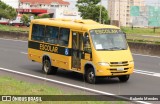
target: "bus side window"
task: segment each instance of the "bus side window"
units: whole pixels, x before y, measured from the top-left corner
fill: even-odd
[[[85,51],[89,53],[91,53],[91,45],[89,40],[89,36],[88,33],[85,33],[83,40],[83,44],[84,50]]]
[[[44,41],[44,36],[45,26],[43,25],[33,24],[32,33],[32,40],[39,41]]]
[[[65,28],[61,28],[60,31],[59,44],[63,46],[68,46],[69,41],[70,29]]]
[[[58,44],[58,38],[59,28],[57,27],[50,26],[46,26],[46,36],[45,41],[52,44]]]

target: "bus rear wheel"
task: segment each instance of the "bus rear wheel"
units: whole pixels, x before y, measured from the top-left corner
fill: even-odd
[[[87,82],[91,84],[95,84],[96,82],[96,78],[95,73],[93,68],[89,68],[86,72],[85,78]]]
[[[42,70],[43,70],[45,74],[49,75],[50,74],[56,74],[58,69],[58,68],[51,66],[51,62],[47,59],[45,61],[44,59],[42,66]]]
[[[124,76],[120,76],[118,77],[121,82],[127,82],[130,76],[131,75],[122,75]]]

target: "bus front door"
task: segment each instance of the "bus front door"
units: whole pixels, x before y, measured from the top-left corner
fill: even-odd
[[[73,70],[80,71],[81,67],[81,58],[82,58],[81,54],[83,39],[83,33],[77,32],[72,32],[72,49],[73,49],[72,53],[73,51],[72,56],[72,68]]]

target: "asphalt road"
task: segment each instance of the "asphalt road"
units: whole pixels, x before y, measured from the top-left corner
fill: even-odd
[[[27,57],[27,42],[0,39],[0,67],[12,70],[18,71],[35,75],[64,82],[72,84],[89,88],[101,91],[115,94],[120,95],[160,95],[160,57],[153,57],[149,56],[137,55],[133,54],[133,56],[135,63],[135,69],[136,69],[134,74],[132,74],[128,82],[125,83],[119,82],[118,78],[110,79],[104,78],[99,80],[98,84],[94,85],[89,84],[84,82],[83,77],[81,74],[74,73],[69,71],[59,70],[57,74],[55,75],[50,75],[48,76],[44,74],[43,73],[41,69],[41,64],[35,62],[31,62]]]

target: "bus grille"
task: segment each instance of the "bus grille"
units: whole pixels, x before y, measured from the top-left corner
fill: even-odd
[[[127,67],[129,65],[128,61],[124,61],[122,62],[110,62],[110,69],[109,69],[112,74],[116,74],[125,73],[130,69]],[[125,69],[121,71],[122,70],[117,70],[117,68],[121,67]]]
[[[129,66],[128,61],[125,61],[121,62],[110,62],[110,66],[113,67],[128,66],[128,64]]]

